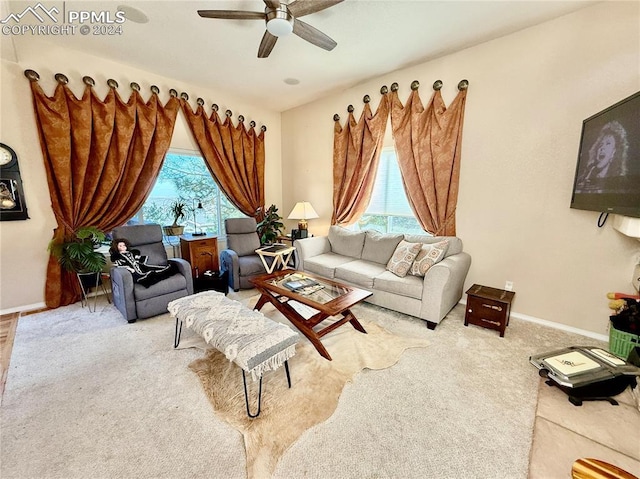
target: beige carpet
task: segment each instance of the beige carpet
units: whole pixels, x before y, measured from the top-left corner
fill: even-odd
[[[281,455],[309,428],[324,421],[333,414],[345,384],[363,369],[379,370],[393,366],[406,348],[425,347],[429,344],[425,339],[404,337],[392,334],[374,323],[360,320],[368,334],[360,333],[347,323],[322,339],[333,358],[331,362],[320,356],[313,346],[302,336],[297,348],[296,356],[289,361],[293,388],[288,388],[284,369],[266,374],[263,386],[262,413],[256,418],[251,420],[246,414],[240,369],[215,350],[210,350],[204,358],[195,361],[189,366],[199,377],[217,415],[242,433],[244,438],[247,458],[247,473],[249,478],[262,478],[271,476]],[[284,318],[269,304],[262,309],[268,317],[285,322]],[[257,397],[257,383],[253,383],[251,398]],[[251,407],[255,411],[255,401],[250,401]],[[255,299],[250,299],[250,304],[255,304]]]
[[[197,376],[187,366],[204,355],[199,349],[173,349],[174,322],[167,314],[128,325],[113,306],[99,300],[97,313],[90,313],[79,304],[21,318],[18,325],[0,417],[0,477],[4,479],[49,478],[79,479],[204,477],[216,479],[241,479],[247,476],[244,436],[214,413]],[[592,344],[588,339],[512,318],[503,339],[495,331],[463,325],[464,306],[458,305],[434,331],[427,330],[424,321],[363,303],[354,308],[354,314],[368,325],[372,322],[399,336],[428,340],[429,347],[407,349],[393,367],[381,370],[363,370],[345,385],[334,412],[324,421],[304,431],[278,461],[272,479],[430,478],[527,479],[535,410],[540,379],[528,356],[576,344]],[[294,387],[302,384],[298,366],[292,359],[291,370]],[[285,382],[284,372],[278,370],[272,379]],[[566,468],[561,468],[557,477],[566,477]],[[242,388],[236,390],[242,401]]]

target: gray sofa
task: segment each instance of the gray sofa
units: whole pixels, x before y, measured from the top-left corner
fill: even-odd
[[[373,295],[366,299],[367,302],[423,319],[427,322],[428,329],[433,329],[460,300],[463,293],[463,287],[471,262],[471,256],[464,252],[462,241],[456,237],[434,237],[426,235],[381,234],[374,231],[355,232],[336,226],[331,226],[328,236],[306,238],[295,241],[296,253],[296,268],[303,271],[313,273],[371,291]],[[433,244],[441,242],[448,239],[448,246],[442,260],[431,266],[423,277],[409,274],[401,278],[387,269],[387,263],[402,240],[412,243]]]

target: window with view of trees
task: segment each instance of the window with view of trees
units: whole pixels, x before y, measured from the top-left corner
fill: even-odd
[[[173,216],[171,212],[171,205],[176,201],[182,202],[186,205],[185,216],[178,224],[185,226],[185,233],[194,233],[196,225],[198,231],[219,235],[224,235],[224,219],[246,217],[225,196],[214,181],[201,156],[196,153],[183,153],[169,152],[166,156],[164,163],[151,193],[143,206],[136,216],[132,219],[130,223],[157,223],[164,226],[173,224]],[[198,202],[202,203],[203,209],[197,208]]]
[[[384,148],[381,154],[377,174],[370,203],[366,211],[352,227],[360,230],[371,229],[385,233],[397,233],[426,234],[415,217],[406,196],[394,147]]]

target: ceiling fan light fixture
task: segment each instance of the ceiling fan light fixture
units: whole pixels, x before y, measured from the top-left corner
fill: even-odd
[[[293,19],[287,11],[278,9],[267,13],[267,20],[266,27],[268,32],[277,37],[287,36],[293,32]]]

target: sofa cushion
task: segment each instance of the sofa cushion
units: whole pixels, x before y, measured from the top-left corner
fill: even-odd
[[[422,298],[424,279],[414,276],[407,276],[401,278],[389,271],[385,271],[374,278],[374,289],[377,291],[382,291],[407,297],[418,299]]]
[[[440,261],[444,258],[449,244],[448,240],[444,240],[437,243],[431,244],[423,244],[410,269],[409,274],[412,275],[424,277],[429,268]]]
[[[381,264],[386,265],[400,242],[403,239],[404,235],[400,234],[385,234],[372,230],[366,230],[365,235],[364,246],[362,252],[361,259]]]
[[[139,283],[134,283],[134,293],[135,301],[137,302],[158,297],[167,294],[187,289],[186,278],[181,274],[175,274],[161,281],[147,287],[146,287]]]
[[[413,242],[417,242],[425,244],[434,244],[447,239],[449,243],[445,258],[452,255],[460,253],[463,251],[463,244],[461,239],[457,237],[451,236],[435,236],[425,235],[405,234],[404,241]]]
[[[350,257],[340,255],[331,252],[318,255],[304,260],[304,270],[331,279],[335,278],[335,268],[346,263],[354,261],[354,259]]]
[[[328,239],[331,245],[332,252],[342,255],[357,259],[361,258],[362,251],[365,237],[365,232],[354,232],[344,228],[335,225],[330,227],[328,235]]]
[[[378,263],[370,262],[362,260],[355,260],[339,266],[335,270],[335,278],[338,280],[343,280],[366,289],[373,289],[374,277],[375,277],[385,272],[385,266]]]
[[[397,247],[387,265],[386,269],[400,277],[406,276],[415,258],[420,250],[422,245],[419,243],[412,243],[402,240]]]

